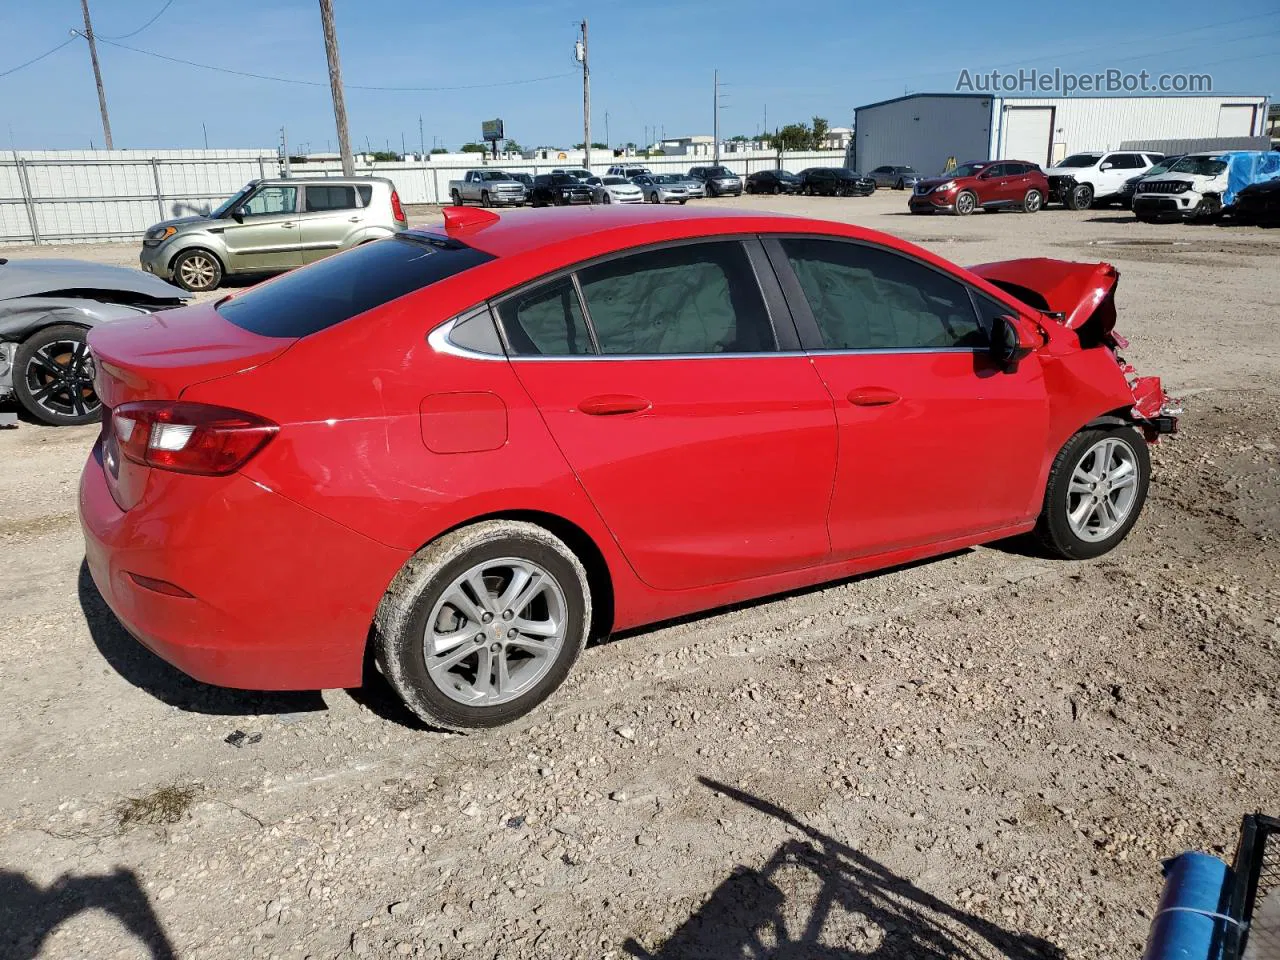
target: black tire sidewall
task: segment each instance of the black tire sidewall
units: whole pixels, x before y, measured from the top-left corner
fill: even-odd
[[[584,592],[588,589],[584,572],[569,558],[569,550],[549,535],[545,539],[497,533],[451,555],[438,566],[431,569],[400,615],[392,618],[390,631],[379,633],[379,654],[386,674],[406,704],[428,722],[453,730],[486,729],[510,723],[537,707],[563,683],[585,643],[589,610]],[[554,576],[564,593],[568,625],[565,641],[552,667],[535,686],[520,697],[494,707],[472,707],[452,699],[437,687],[427,671],[423,643],[428,619],[441,593],[462,573],[481,561],[517,556],[539,564]]]
[[[1024,195],[1023,212],[1032,213],[1039,212],[1043,206],[1043,195],[1037,189],[1031,189]],[[1039,199],[1033,209],[1029,207],[1028,202],[1033,194]]]
[[[219,258],[211,252],[202,248],[193,248],[181,252],[174,260],[172,266],[173,282],[181,288],[194,293],[208,292],[217,289],[225,276],[225,270]],[[215,273],[213,281],[209,286],[202,288],[195,288],[187,285],[181,278],[181,266],[186,260],[196,256],[203,256],[212,262],[215,268]]]
[[[1091,559],[1109,552],[1126,537],[1140,516],[1148,494],[1151,472],[1150,456],[1142,436],[1133,426],[1110,426],[1086,428],[1075,435],[1060,451],[1051,468],[1042,513],[1038,522],[1036,532],[1043,545],[1056,555],[1068,559]],[[1095,541],[1083,540],[1072,530],[1067,518],[1068,490],[1072,473],[1086,451],[1101,440],[1108,437],[1123,441],[1134,454],[1139,470],[1138,488],[1134,505],[1124,523],[1106,539]]]
[[[26,369],[34,352],[49,343],[61,340],[76,340],[84,343],[87,339],[88,329],[72,324],[59,324],[43,328],[27,337],[17,348],[14,355],[14,365],[11,376],[14,394],[20,404],[27,413],[41,422],[53,426],[76,426],[100,421],[102,413],[101,406],[91,413],[81,416],[61,416],[44,409],[32,399],[26,383]]]

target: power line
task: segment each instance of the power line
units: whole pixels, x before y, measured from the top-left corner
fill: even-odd
[[[23,63],[8,69],[0,73],[0,77],[7,76],[44,59],[80,38],[80,34],[77,33],[53,48]]]
[[[136,35],[145,30],[163,15],[175,0],[167,0],[158,12],[141,26],[133,31],[120,36],[107,38],[100,36],[96,38],[103,41],[112,40],[122,40]]]
[[[315,81],[261,74],[192,61],[131,46],[97,36],[100,42],[136,53],[167,61],[217,72],[255,79],[299,85],[324,87],[329,85],[327,81]],[[538,77],[467,85],[422,87],[414,86],[386,86],[345,84],[346,89],[354,89],[387,92],[439,92],[501,87],[533,83],[573,76],[572,72]]]

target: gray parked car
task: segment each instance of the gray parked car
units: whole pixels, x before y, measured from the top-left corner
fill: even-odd
[[[717,197],[725,195],[741,195],[743,191],[743,180],[726,167],[718,165],[716,166],[696,166],[689,169],[689,176],[704,183],[706,195],[712,197]]]
[[[101,404],[93,388],[94,367],[86,341],[88,330],[98,324],[185,305],[188,294],[167,282],[132,269],[81,261],[48,259],[0,260],[0,400],[14,398],[34,418],[52,425],[85,424],[100,418]]]
[[[872,169],[868,174],[875,182],[877,187],[887,187],[895,189],[914,189],[915,184],[923,178],[913,167],[902,165],[884,165]]]
[[[689,197],[688,186],[683,176],[671,174],[649,174],[633,177],[632,182],[640,188],[646,202],[657,203],[677,202],[683,204],[688,202]]]
[[[254,180],[210,214],[163,221],[146,230],[140,257],[141,269],[193,292],[215,289],[227,275],[279,272],[316,261],[347,248],[392,235],[408,226],[406,216],[392,181],[382,178],[295,178]]]

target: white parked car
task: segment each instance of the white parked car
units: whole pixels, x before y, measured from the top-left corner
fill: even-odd
[[[603,204],[616,203],[644,203],[644,197],[640,187],[632,183],[624,177],[615,175],[605,175],[595,187],[594,202]]]
[[[607,171],[607,175],[614,176],[619,176],[629,179],[638,176],[651,174],[652,172],[647,166],[632,164],[628,165],[618,165],[610,166]]]
[[[1137,182],[1132,201],[1132,209],[1137,219],[1146,222],[1162,222],[1186,219],[1211,219],[1221,213],[1223,206],[1222,198],[1228,187],[1229,162],[1219,152],[1190,154],[1182,157],[1166,172]]]
[[[1050,186],[1050,202],[1056,202],[1073,209],[1087,209],[1091,204],[1123,201],[1122,189],[1126,180],[1144,172],[1164,158],[1162,154],[1137,151],[1098,151],[1074,154],[1044,171]]]

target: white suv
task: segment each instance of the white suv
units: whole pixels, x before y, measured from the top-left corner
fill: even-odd
[[[1076,210],[1085,209],[1096,202],[1106,204],[1123,201],[1121,190],[1126,180],[1144,172],[1164,158],[1162,154],[1134,151],[1114,151],[1110,152],[1085,152],[1072,155],[1044,171],[1050,186],[1050,200]]]
[[[647,166],[631,165],[615,165],[609,167],[606,175],[611,176],[619,176],[629,180],[633,177],[643,175],[651,175],[652,171]]]
[[[1222,212],[1223,204],[1222,198],[1228,187],[1229,161],[1219,153],[1200,153],[1183,156],[1164,173],[1140,181],[1135,187],[1132,206],[1135,217],[1143,222],[1160,222],[1184,219],[1212,219]]]

